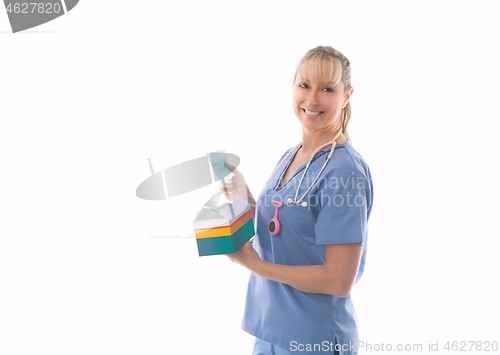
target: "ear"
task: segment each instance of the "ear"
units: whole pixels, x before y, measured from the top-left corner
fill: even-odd
[[[352,95],[354,91],[353,87],[352,86],[345,95],[346,95],[346,101],[349,100],[350,96]]]

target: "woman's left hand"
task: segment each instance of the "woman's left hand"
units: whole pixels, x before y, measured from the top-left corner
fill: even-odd
[[[261,260],[258,254],[255,250],[250,240],[243,245],[237,252],[230,254],[226,254],[232,261],[237,263],[245,267],[251,271],[253,271],[256,264]]]

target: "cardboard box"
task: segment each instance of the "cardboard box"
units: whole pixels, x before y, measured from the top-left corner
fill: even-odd
[[[238,250],[255,235],[254,224],[249,203],[239,196],[235,196],[233,202],[222,202],[222,194],[218,193],[211,198],[197,214],[194,223],[195,234],[198,248],[199,256],[226,254],[231,254]]]

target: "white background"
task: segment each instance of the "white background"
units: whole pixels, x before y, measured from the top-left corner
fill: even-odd
[[[146,159],[151,157],[155,171],[223,148],[241,158],[240,168],[253,193],[257,195],[282,153],[301,139],[300,128],[291,107],[291,86],[296,63],[309,48],[329,44],[347,56],[352,64],[353,114],[349,131],[353,145],[371,166],[374,192],[365,275],[351,292],[360,323],[360,339],[375,344],[422,343],[454,341],[499,341],[498,237],[498,124],[499,64],[497,1],[360,1],[192,2],[98,1],[83,0],[69,14],[33,29],[12,35],[6,13],[0,10],[0,119],[1,185],[0,260],[0,354],[250,354],[254,338],[240,329],[249,272],[222,256],[198,257],[195,239],[171,239],[166,237],[181,235],[192,226],[177,222],[197,199],[146,201],[135,197],[135,188],[151,174]]]

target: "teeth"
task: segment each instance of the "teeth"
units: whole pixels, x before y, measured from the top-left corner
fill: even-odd
[[[307,113],[305,114],[312,115],[317,115],[323,112],[315,112],[309,111],[306,109],[303,110]]]

